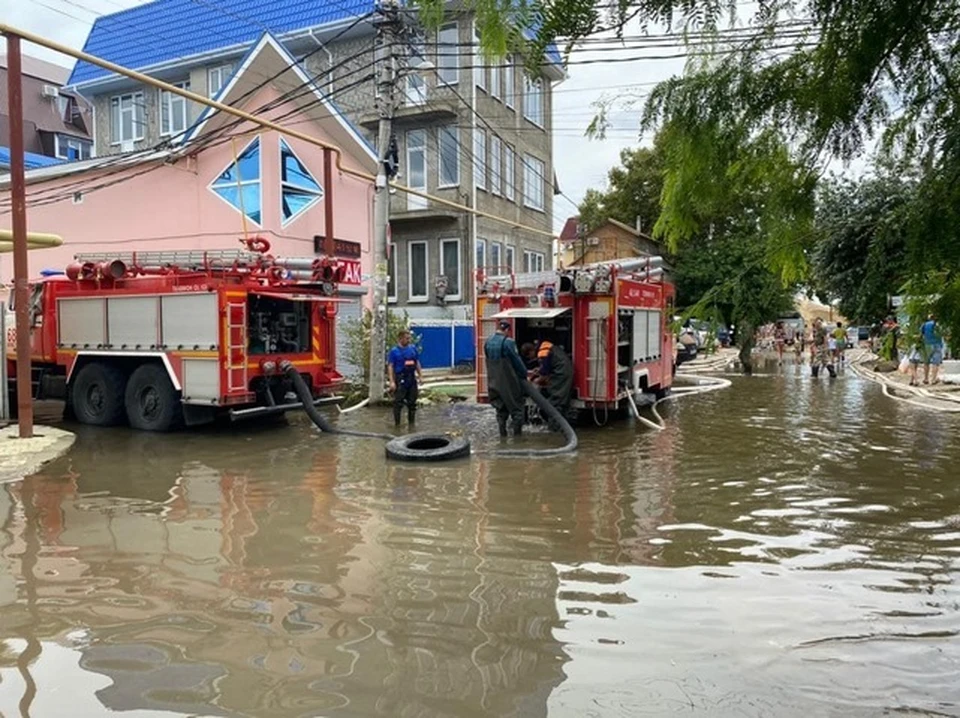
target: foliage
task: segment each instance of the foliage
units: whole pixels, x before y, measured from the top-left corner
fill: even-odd
[[[749,351],[753,340],[753,328],[766,323],[792,307],[792,283],[785,283],[771,268],[766,256],[766,245],[759,234],[765,228],[754,220],[766,196],[763,183],[745,175],[730,183],[738,192],[728,191],[723,201],[699,208],[690,220],[688,231],[674,236],[673,277],[678,292],[677,305],[683,309],[683,318],[696,317],[712,325],[733,324],[743,329],[738,335],[738,342]],[[581,207],[581,219],[592,227],[610,217],[624,221],[637,214],[650,217],[658,227],[663,220],[660,199],[664,191],[664,168],[670,161],[670,144],[660,135],[651,149],[625,150],[621,155],[622,166],[610,170],[607,192],[588,192]]]
[[[816,224],[817,243],[813,254],[813,283],[820,298],[829,301],[839,299],[839,312],[856,324],[873,324],[887,315],[890,295],[895,294],[907,279],[907,256],[908,211],[916,190],[915,184],[894,173],[883,174],[858,180],[835,178],[822,185],[818,196]]]
[[[641,218],[642,226],[650,231],[660,214],[660,197],[663,186],[663,161],[662,152],[655,148],[623,149],[620,155],[620,165],[610,169],[608,176],[608,188],[604,193],[593,189],[588,190],[580,207],[581,221],[592,231],[611,218],[634,227],[637,217]]]
[[[364,384],[369,381],[370,354],[370,340],[373,316],[372,310],[364,309],[362,319],[346,322],[340,332],[342,341],[345,347],[345,355],[349,363],[360,370]],[[387,322],[387,339],[391,346],[400,331],[410,331],[410,323],[408,314],[404,311],[400,313],[387,310],[386,318]],[[413,336],[412,341],[419,349],[420,337]]]

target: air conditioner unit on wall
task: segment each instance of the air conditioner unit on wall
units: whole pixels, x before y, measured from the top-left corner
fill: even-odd
[[[59,89],[57,86],[49,84],[43,84],[41,91],[42,96],[48,98],[55,98],[59,96]]]

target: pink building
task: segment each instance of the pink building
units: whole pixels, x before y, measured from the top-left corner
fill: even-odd
[[[259,236],[268,239],[277,256],[310,256],[323,253],[323,241],[327,234],[324,203],[333,197],[333,237],[359,254],[361,273],[371,275],[372,183],[341,172],[333,165],[331,186],[324,184],[324,161],[335,162],[336,154],[302,140],[263,128],[222,113],[189,107],[196,120],[184,133],[168,137],[163,146],[106,158],[64,164],[28,172],[28,230],[61,235],[65,244],[59,249],[30,251],[30,269],[33,276],[45,269],[63,270],[76,253],[181,249],[237,249],[241,238]],[[285,125],[340,149],[340,166],[373,174],[378,164],[373,148],[322,93],[281,45],[267,34],[254,47],[216,97],[220,101]],[[0,226],[10,227],[9,177],[0,177]],[[0,254],[0,282],[7,284],[12,280],[12,255]],[[133,123],[144,114],[118,107],[117,112]],[[344,288],[344,293],[365,296],[369,293],[359,285]],[[192,104],[175,95],[166,95],[163,102]],[[360,303],[343,314],[356,317]]]

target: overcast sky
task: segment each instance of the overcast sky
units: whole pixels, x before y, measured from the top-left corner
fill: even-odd
[[[620,150],[640,143],[637,128],[639,111],[619,111],[612,115],[612,126],[605,140],[590,140],[584,137],[584,130],[595,113],[592,103],[612,93],[619,96],[646,93],[652,84],[683,70],[683,60],[641,60],[618,63],[577,64],[585,61],[636,56],[637,50],[619,51],[574,51],[566,80],[556,86],[554,98],[554,156],[559,183],[564,195],[555,199],[555,226],[559,230],[566,218],[575,212],[574,203],[581,200],[586,189],[605,185],[608,170],[617,163]],[[97,16],[140,4],[141,0],[6,0],[0,4],[0,20],[76,48],[82,47],[93,21]],[[24,52],[71,67],[72,59],[27,43]]]

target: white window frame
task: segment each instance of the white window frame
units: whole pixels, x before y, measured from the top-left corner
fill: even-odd
[[[115,95],[110,98],[110,146],[121,146],[125,144],[144,140],[145,110],[144,92],[140,91]],[[123,137],[123,117],[124,111],[122,107],[124,98],[129,98],[130,102],[132,137]],[[115,118],[114,107],[117,108]],[[116,129],[116,135],[118,139],[114,139]],[[116,118],[116,127],[114,123]]]
[[[79,152],[77,161],[92,158],[93,143],[89,141],[57,133],[54,135],[55,141],[55,157],[66,160],[70,159],[68,153],[61,150],[64,148],[69,149],[72,142],[79,147]],[[84,146],[88,146],[87,156],[84,158]]]
[[[437,40],[436,46],[437,54],[436,61],[437,75],[441,83],[447,85],[455,85],[459,83],[459,28],[457,23],[453,22],[440,27],[436,34]],[[449,37],[444,40],[444,34],[449,32],[453,29],[453,38],[451,42]],[[446,76],[447,72],[451,75]]]
[[[490,170],[490,190],[493,195],[497,196],[501,196],[502,192],[503,168],[503,141],[498,135],[492,134],[490,140],[490,156],[489,160]]]
[[[225,64],[209,68],[207,72],[207,96],[212,99],[217,96],[227,83],[233,73],[234,69],[232,64]],[[218,86],[215,92],[212,88],[212,78],[215,72],[218,76]]]
[[[501,77],[501,66],[497,63],[493,63],[490,67],[490,74],[489,93],[491,97],[498,100],[502,98]]]
[[[437,135],[437,141],[438,151],[437,156],[438,178],[438,189],[457,187],[460,183],[460,158],[459,135],[459,128],[455,125],[446,125],[438,128]],[[443,161],[443,150],[442,139],[445,133],[449,133],[452,138],[454,156],[456,160],[456,176],[453,182],[444,182],[443,173],[444,162]]]
[[[504,82],[505,87],[504,96],[504,103],[506,107],[513,109],[515,105],[516,88],[515,77],[515,57],[511,55],[506,58],[506,63],[503,68]]]
[[[312,207],[322,200],[326,190],[311,170],[293,148],[288,139],[278,135],[278,158],[280,162],[278,168],[279,190],[279,198],[278,215],[281,221],[281,226],[285,228],[290,224],[298,220]],[[292,155],[303,167],[320,188],[319,194],[290,183],[284,183],[282,179],[282,160],[284,143]],[[283,216],[284,184],[294,189],[311,192],[314,196],[312,200],[293,216],[285,219]],[[261,204],[263,201],[263,188],[261,184]],[[261,142],[261,153],[264,148]]]
[[[504,265],[504,246],[502,242],[494,241],[490,241],[487,249],[490,255],[489,260],[490,266],[495,267],[498,275],[499,274]],[[494,250],[496,250],[496,258],[494,258]]]
[[[516,198],[516,150],[511,144],[505,144],[504,149],[504,197],[514,202]]]
[[[542,78],[534,78],[524,75],[523,112],[524,118],[540,128],[544,128],[544,84]]]
[[[407,256],[408,273],[408,301],[411,303],[424,303],[429,301],[430,290],[429,273],[429,245],[427,241],[423,240],[407,241],[408,257]],[[424,252],[424,295],[413,295],[413,265],[412,260],[413,248],[418,245],[423,246]]]
[[[508,267],[512,274],[516,271],[515,259],[516,255],[516,248],[512,245],[505,245],[504,265]]]
[[[387,302],[394,303],[398,302],[398,293],[399,279],[397,269],[398,265],[397,246],[395,243],[389,243],[388,275],[393,277],[393,293],[389,294],[389,280],[387,284],[388,288]]]
[[[476,30],[474,30],[473,39],[473,71],[476,87],[486,92],[488,89],[486,82],[486,68],[484,64],[483,56],[480,50],[480,37]]]
[[[461,299],[463,295],[463,286],[461,266],[462,266],[461,255],[461,243],[459,238],[446,238],[440,240],[440,270],[439,274],[446,276],[445,265],[445,256],[447,244],[455,246],[457,255],[456,269],[457,291],[458,292],[446,295],[446,299],[452,301]]]
[[[525,207],[538,211],[543,212],[545,208],[545,163],[537,158],[529,154],[525,154],[523,158],[523,203]]]
[[[474,255],[474,260],[476,263],[476,269],[480,270],[487,265],[487,239],[477,237]],[[479,258],[482,253],[482,260]]]
[[[524,272],[535,273],[544,271],[545,265],[545,253],[528,250],[524,250]]]
[[[242,188],[247,185],[258,184],[260,188],[260,223],[253,219],[246,214],[247,209],[244,205],[243,210],[232,204],[214,190],[218,178],[222,175],[225,168],[221,170],[207,186],[208,191],[219,200],[236,212],[240,213],[245,220],[255,227],[262,228],[265,222],[264,199],[264,144],[260,135],[255,135],[247,144],[241,147],[236,155],[238,160],[254,142],[260,141],[258,156],[258,178],[254,180],[248,180],[235,183],[231,183],[238,187],[238,192],[242,193]],[[233,160],[225,166],[229,167],[237,163],[238,178],[240,176],[239,161]]]
[[[483,190],[488,190],[487,175],[487,135],[486,130],[479,128],[474,128],[474,150],[473,154],[474,176],[474,181],[477,188]]]
[[[427,182],[429,169],[427,151],[427,131],[424,129],[412,129],[406,131],[404,139],[405,147],[407,174],[408,183],[411,188],[427,192]],[[423,181],[422,185],[414,185],[412,182],[412,172],[408,169],[412,167],[412,163],[411,158],[414,151],[423,153]],[[428,204],[426,199],[412,194],[407,194],[407,209],[411,211],[427,208]],[[411,148],[410,137],[416,133],[421,133],[423,140],[422,147]]]
[[[189,111],[188,102],[186,98],[164,90],[160,90],[159,97],[159,125],[161,138],[183,134],[189,126]],[[177,114],[174,103],[180,103],[181,108],[179,113],[182,118],[183,127],[178,129],[173,125]],[[176,87],[186,90],[190,90],[190,80],[186,80],[172,84]],[[165,120],[168,126],[164,131]]]

